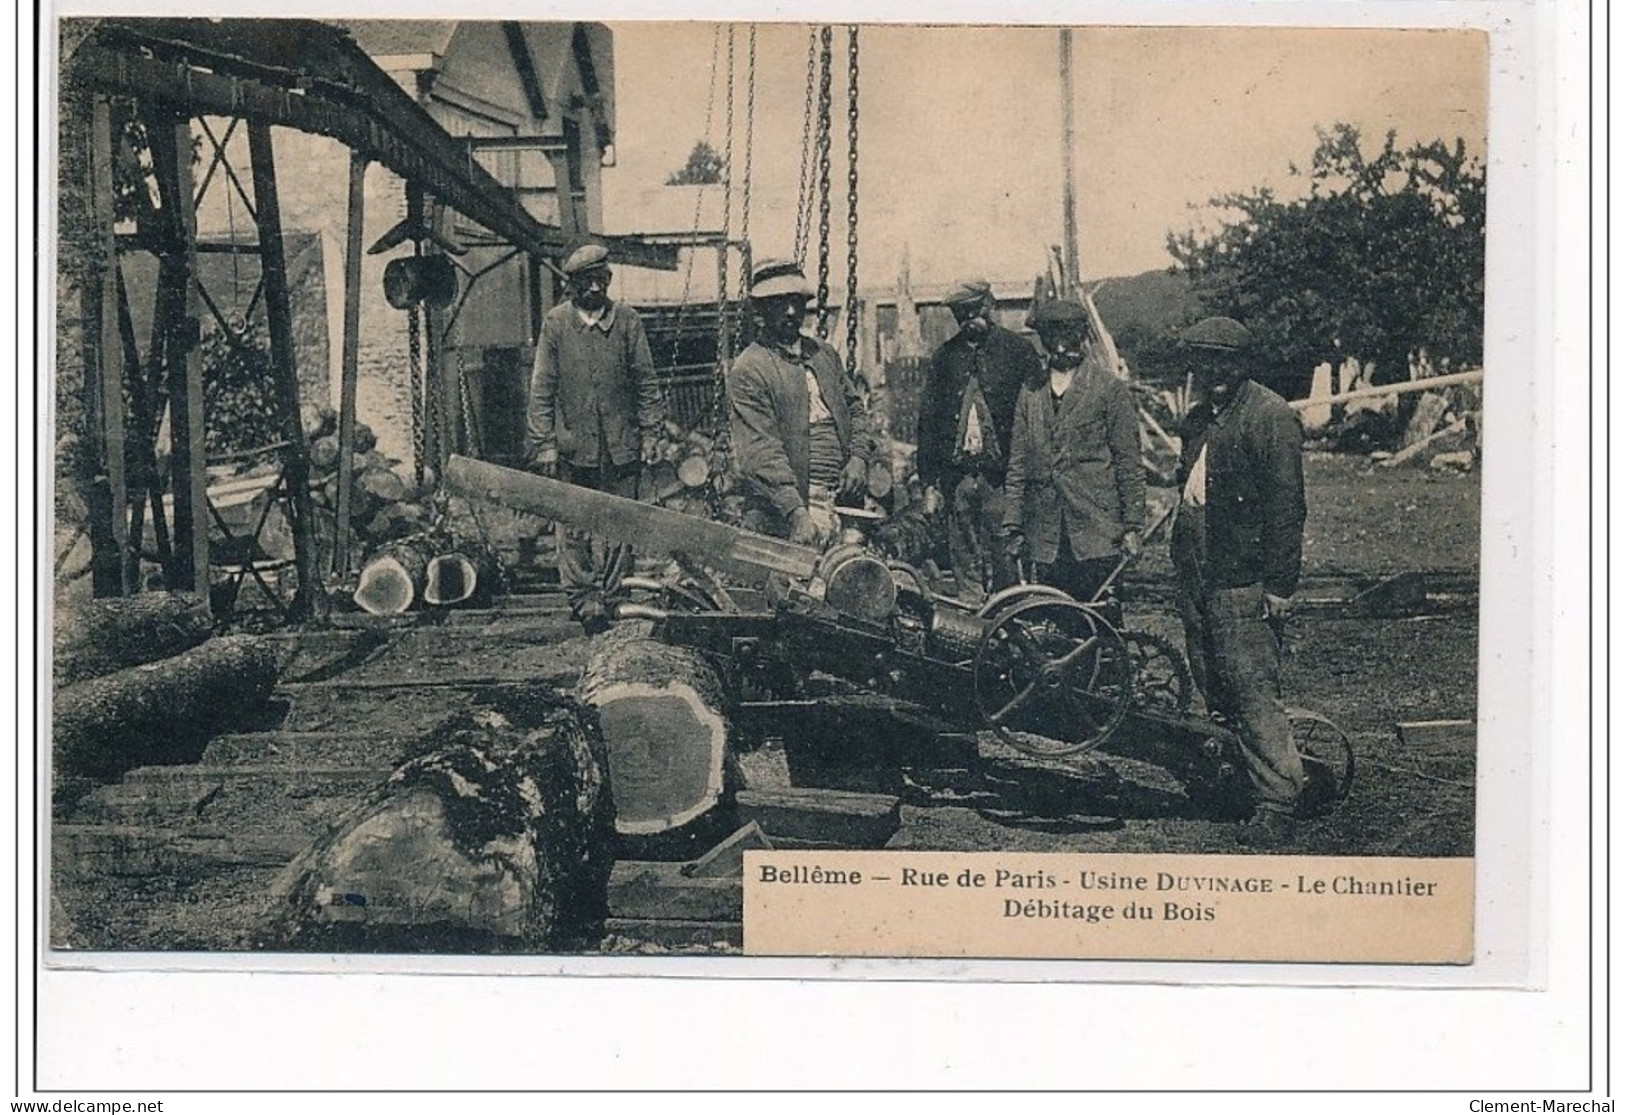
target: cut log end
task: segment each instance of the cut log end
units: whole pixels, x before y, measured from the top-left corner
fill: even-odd
[[[597,640],[578,687],[578,697],[597,710],[605,744],[618,833],[630,837],[660,836],[681,829],[711,813],[733,789],[735,760],[729,748],[728,697],[714,669],[698,654],[651,640],[645,624],[621,624]]]
[[[594,695],[606,744],[617,817],[616,829],[625,835],[651,835],[677,828],[701,816],[718,802],[723,792],[727,723],[692,686],[679,681],[656,685],[627,681],[605,687]]]
[[[359,584],[354,596],[355,604],[371,615],[395,615],[404,613],[411,607],[418,593],[412,572],[394,556],[385,554],[368,563],[361,572]]]
[[[474,562],[461,553],[452,553],[434,557],[428,564],[423,599],[427,604],[439,606],[455,605],[471,599],[479,588],[480,582],[478,570]]]

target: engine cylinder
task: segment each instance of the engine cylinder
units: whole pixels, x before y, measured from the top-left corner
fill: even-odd
[[[973,660],[987,627],[986,622],[971,612],[939,603],[933,610],[927,641],[928,652],[933,657],[948,662],[967,662]]]

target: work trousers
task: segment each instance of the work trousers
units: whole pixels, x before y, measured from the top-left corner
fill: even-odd
[[[1121,625],[1121,609],[1116,596],[1115,585],[1105,585],[1121,559],[1118,555],[1082,560],[1076,559],[1069,540],[1063,529],[1055,562],[1036,564],[1034,577],[1038,582],[1061,589],[1081,603],[1093,603],[1098,595],[1100,605],[1114,625]]]
[[[601,605],[606,587],[611,587],[632,570],[634,557],[631,546],[596,538],[589,534],[567,528],[559,526],[557,562],[560,583],[566,594],[572,615],[581,619],[583,605],[592,600]],[[636,462],[624,465],[579,466],[560,460],[559,479],[570,484],[636,500],[641,466]]]
[[[957,593],[964,600],[978,600],[984,592],[993,593],[1017,581],[1013,560],[1004,552],[1001,533],[1005,502],[1002,486],[993,483],[981,472],[974,472],[959,479],[950,493],[949,549]]]
[[[1280,692],[1280,650],[1277,635],[1266,619],[1262,585],[1190,591],[1183,577],[1180,584],[1179,601],[1192,673],[1211,710],[1219,713],[1239,734],[1246,769],[1260,809],[1292,813],[1306,782],[1303,764],[1293,739],[1289,718]]]

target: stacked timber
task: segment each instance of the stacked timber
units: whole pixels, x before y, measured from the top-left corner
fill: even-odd
[[[570,950],[594,946],[603,934],[614,849],[613,804],[607,779],[604,743],[590,709],[541,687],[526,687],[448,718],[420,742],[418,750],[329,833],[291,863],[276,884],[260,946],[329,951],[435,951],[522,952]]]
[[[718,439],[700,430],[685,430],[675,422],[668,420],[657,443],[658,459],[647,469],[642,498],[669,508],[702,517],[710,517],[718,500],[728,495],[732,485],[726,448]]]

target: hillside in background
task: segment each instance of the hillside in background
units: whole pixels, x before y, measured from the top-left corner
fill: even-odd
[[[1120,351],[1140,381],[1175,383],[1184,376],[1172,360],[1173,343],[1182,329],[1203,316],[1203,309],[1186,275],[1161,268],[1136,275],[1103,280],[1095,290],[1095,302]]]

